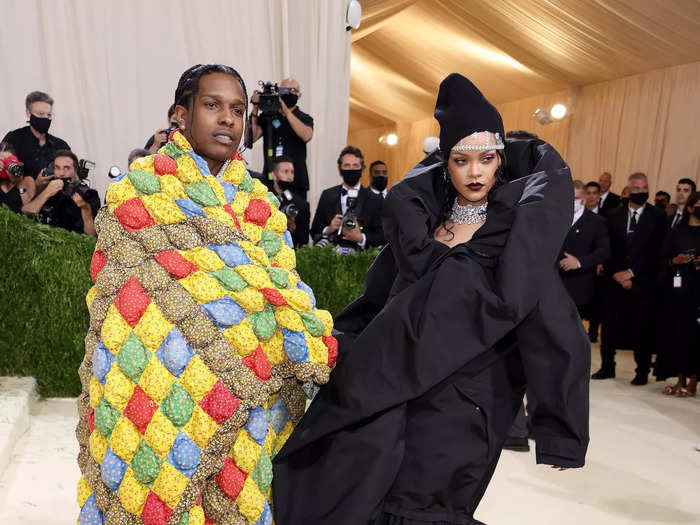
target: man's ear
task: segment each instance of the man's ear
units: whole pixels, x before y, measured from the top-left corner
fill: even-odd
[[[181,105],[177,105],[174,110],[173,117],[180,127],[181,129],[185,129],[186,125],[186,122],[188,118],[188,109]]]
[[[27,119],[29,119],[31,115],[30,111],[27,107],[26,111],[26,115]]]

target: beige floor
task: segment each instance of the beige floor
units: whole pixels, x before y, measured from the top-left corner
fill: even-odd
[[[618,379],[593,382],[591,393],[591,442],[586,469],[561,472],[535,465],[533,453],[504,452],[493,481],[476,516],[490,525],[547,525],[700,524],[700,452],[694,450],[694,444],[700,440],[700,399],[675,399],[661,396],[661,383],[652,383],[644,387],[630,387],[633,365],[630,352],[623,352],[618,359]],[[73,432],[75,424],[75,404],[73,400],[50,399],[37,405],[29,432],[15,450],[11,465],[0,479],[0,524],[54,525],[75,523],[77,509],[74,497],[78,473],[76,464],[77,446]]]

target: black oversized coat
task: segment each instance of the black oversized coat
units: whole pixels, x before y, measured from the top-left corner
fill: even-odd
[[[530,392],[537,400],[532,419],[538,462],[573,467],[583,466],[588,440],[588,378],[591,352],[575,307],[561,283],[556,261],[572,217],[572,184],[568,168],[553,148],[540,141],[518,141],[507,153],[511,179],[529,173],[499,188],[490,202],[487,220],[470,241],[447,250],[431,236],[438,223],[445,187],[440,163],[433,166],[435,155],[427,158],[390,191],[385,206],[384,225],[388,243],[367,274],[365,294],[336,318],[340,348],[340,359],[328,385],[322,388],[287,443],[274,460],[274,487],[275,519],[278,525],[304,524],[365,525],[377,513],[402,461],[406,405],[467,366],[476,374],[517,345]],[[442,446],[432,442],[426,434],[426,446]],[[468,410],[465,403],[454,410]],[[466,435],[464,446],[471,446]]]

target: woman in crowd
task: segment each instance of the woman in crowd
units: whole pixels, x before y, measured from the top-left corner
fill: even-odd
[[[6,142],[0,142],[0,206],[5,205],[10,209],[16,213],[21,213],[22,206],[31,201],[35,194],[36,190],[34,180],[31,176],[24,176],[22,172],[22,163],[19,162],[11,145]],[[21,167],[19,169],[13,168],[12,165]]]
[[[440,126],[440,148],[426,158],[389,192],[384,208],[384,230],[389,243],[368,272],[364,295],[336,318],[341,357],[328,385],[321,389],[303,419],[274,461],[275,522],[279,525],[359,525],[478,524],[473,515],[495,469],[508,430],[521,403],[526,385],[532,404],[532,426],[537,445],[537,461],[560,469],[583,466],[588,440],[588,397],[589,345],[576,310],[558,277],[556,261],[572,218],[572,184],[569,169],[552,147],[538,139],[505,142],[501,115],[466,77],[452,73],[440,85],[435,114]]]
[[[683,221],[668,234],[663,251],[664,262],[668,271],[664,283],[665,294],[663,311],[667,312],[667,322],[663,324],[663,347],[666,349],[664,363],[670,376],[677,376],[679,380],[673,385],[667,385],[662,393],[679,397],[695,397],[697,390],[697,377],[700,370],[700,192],[695,192],[689,198],[686,205]]]

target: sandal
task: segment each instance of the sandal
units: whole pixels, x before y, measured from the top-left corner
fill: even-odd
[[[662,393],[665,395],[676,395],[677,392],[680,387],[680,385],[666,385]]]
[[[696,389],[691,389],[687,387],[680,387],[676,393],[675,392],[675,396],[680,398],[695,397],[696,395]]]

